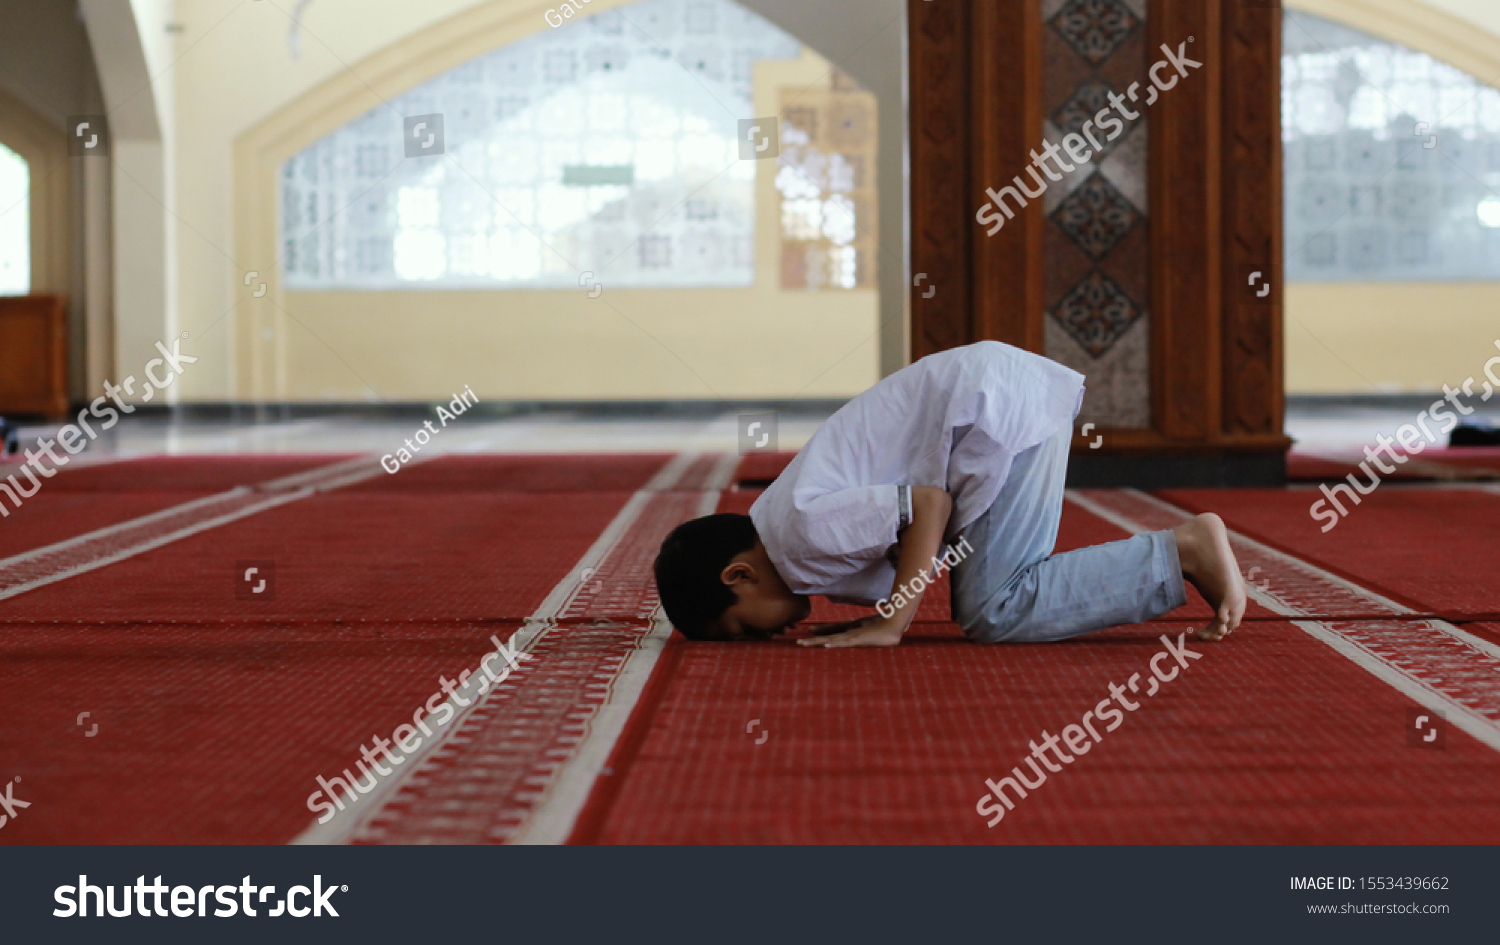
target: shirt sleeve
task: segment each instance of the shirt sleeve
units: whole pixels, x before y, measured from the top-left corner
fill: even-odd
[[[775,549],[770,539],[766,542],[779,566],[786,565],[791,583],[804,587],[826,587],[863,570],[882,559],[886,551],[896,540],[900,519],[898,487],[892,484],[850,488],[798,498],[776,529]]]
[[[892,484],[853,487],[799,499],[795,506],[801,531],[811,550],[837,556],[870,554],[879,555],[895,541],[901,517],[898,487]]]

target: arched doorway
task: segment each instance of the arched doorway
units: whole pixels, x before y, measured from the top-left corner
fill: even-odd
[[[870,95],[799,39],[730,0],[686,4],[651,1],[626,5],[597,3],[562,26],[493,12],[495,44],[454,61],[449,47],[424,48],[422,35],[382,52],[393,73],[319,87],[240,137],[237,151],[237,255],[252,261],[257,273],[284,272],[244,306],[237,356],[242,388],[253,399],[419,398],[441,393],[459,375],[489,397],[518,400],[664,400],[849,396],[879,378],[882,317],[875,281],[904,270],[902,253],[874,245],[902,234],[880,224],[876,179],[899,178],[900,161],[875,161],[876,105]],[[773,116],[780,154],[739,155],[738,140],[758,116]],[[419,147],[432,138],[442,114],[443,154],[409,156],[402,138],[422,123]],[[656,118],[646,116],[645,97],[616,83],[636,71],[655,82]],[[697,154],[691,174],[657,171]],[[672,98],[701,99],[702,109],[674,106]],[[383,99],[372,112],[371,88]]]

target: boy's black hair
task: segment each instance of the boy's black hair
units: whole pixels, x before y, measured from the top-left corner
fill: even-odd
[[[755,547],[759,536],[749,516],[735,513],[718,513],[686,522],[674,529],[666,538],[654,563],[654,573],[662,606],[673,625],[690,640],[710,639],[710,627],[737,599],[735,592],[721,580],[721,573],[734,557]]]

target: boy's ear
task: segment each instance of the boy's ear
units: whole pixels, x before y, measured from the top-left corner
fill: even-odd
[[[730,587],[739,582],[754,580],[754,568],[745,561],[732,561],[721,571],[721,582]]]

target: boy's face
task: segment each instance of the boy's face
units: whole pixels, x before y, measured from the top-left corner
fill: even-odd
[[[715,625],[715,636],[725,640],[770,639],[808,616],[811,606],[808,597],[788,593],[784,595],[764,593],[759,586],[753,585],[738,590],[738,601],[724,612]]]
[[[721,579],[735,593],[737,601],[724,612],[713,625],[712,632],[716,638],[725,640],[768,639],[807,617],[812,607],[808,597],[792,593],[769,559],[763,544],[757,541],[756,547],[733,558],[721,574]]]

